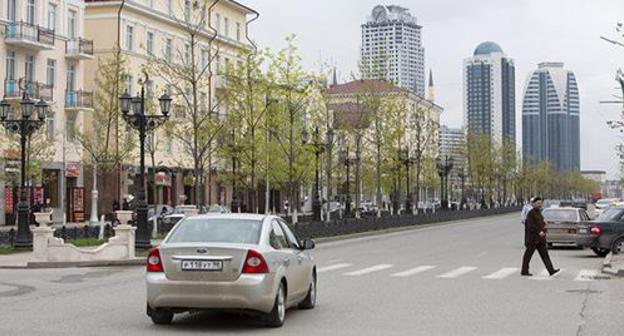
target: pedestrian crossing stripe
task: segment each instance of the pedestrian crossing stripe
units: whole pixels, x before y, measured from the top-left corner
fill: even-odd
[[[392,274],[391,275],[391,276],[396,277],[405,277],[413,275],[427,271],[435,268],[438,266],[426,265],[422,265],[424,266],[419,266],[414,268]]]
[[[513,274],[518,272],[518,268],[509,267],[507,268],[503,268],[491,274],[482,277],[483,279],[487,279],[498,280],[503,279]]]
[[[345,268],[352,266],[352,264],[346,263],[338,263],[340,264],[335,264],[319,268],[317,270],[318,273],[322,273],[340,269]]]
[[[345,273],[345,275],[352,276],[358,276],[367,274],[380,271],[386,269],[390,268],[394,265],[388,264],[379,264],[381,265],[377,265],[370,267],[351,272]]]
[[[560,269],[558,273],[552,276],[550,274],[548,271],[549,270],[544,269],[536,276],[531,277],[531,280],[546,281],[548,281],[558,277],[564,272],[564,269]]]
[[[599,276],[598,275],[598,271],[596,270],[592,270],[582,269],[574,280],[575,281],[593,281],[595,277]]]
[[[469,266],[463,266],[446,273],[436,276],[439,278],[455,278],[465,274],[473,271],[477,269],[477,267]]]

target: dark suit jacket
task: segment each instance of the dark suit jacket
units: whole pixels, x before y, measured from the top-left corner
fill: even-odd
[[[539,208],[533,208],[529,213],[526,220],[525,225],[525,246],[536,245],[540,243],[546,243],[546,237],[539,237],[539,232],[546,232],[545,222],[541,212]]]

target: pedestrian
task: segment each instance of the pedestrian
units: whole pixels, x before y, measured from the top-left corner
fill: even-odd
[[[527,216],[525,223],[525,245],[526,249],[523,257],[521,275],[524,276],[533,276],[529,271],[529,267],[530,261],[535,251],[537,250],[548,272],[552,276],[559,272],[560,270],[553,267],[548,251],[546,237],[546,229],[544,219],[541,212],[543,201],[541,197],[534,197],[532,207]]]
[[[531,197],[528,203],[525,204],[522,209],[521,216],[521,221],[522,225],[525,225],[526,220],[528,213],[532,210],[533,206],[533,204],[535,201],[535,197]]]

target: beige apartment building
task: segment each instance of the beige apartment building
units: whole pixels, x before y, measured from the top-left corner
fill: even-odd
[[[14,110],[19,114],[19,102],[25,92],[33,99],[43,99],[50,105],[48,117],[45,124],[31,140],[33,154],[30,158],[30,163],[38,168],[28,180],[33,189],[30,200],[35,203],[43,203],[48,198],[55,211],[55,221],[62,221],[65,215],[70,222],[84,219],[84,198],[88,195],[84,192],[83,153],[76,141],[74,129],[82,129],[84,115],[92,111],[93,99],[92,93],[84,90],[85,60],[93,58],[93,42],[84,39],[84,2],[77,0],[2,0],[0,4],[0,28],[2,32],[0,39],[0,76],[3,80],[2,95],[13,104]],[[15,220],[15,207],[17,203],[17,188],[19,181],[19,146],[9,140],[4,128],[0,126],[0,225],[13,225]]]
[[[169,59],[174,62],[183,55],[188,45],[188,35],[181,20],[191,16],[190,12],[198,9],[204,2],[185,0],[128,0],[124,1],[86,0],[85,27],[86,37],[95,43],[95,59],[86,62],[87,74],[96,74],[99,58],[113,56],[114,47],[119,44],[128,64],[126,85],[133,96],[142,89],[137,82],[142,77],[141,68],[152,57]],[[216,74],[227,68],[228,64],[236,65],[241,51],[251,46],[246,36],[246,23],[254,17],[255,11],[235,1],[229,0],[207,0],[206,29],[200,36],[199,49],[196,53],[202,64],[212,59],[211,69],[214,74],[211,80],[212,85],[206,87],[198,98],[203,106],[214,100],[216,92],[225,88],[224,77]],[[155,159],[157,166],[155,172],[151,167],[151,160],[146,158],[149,203],[176,205],[182,202],[193,204],[198,203],[194,198],[194,179],[191,160],[183,157],[183,150],[174,138],[166,135],[162,128],[154,133],[157,140]],[[128,164],[106,187],[111,189],[100,190],[101,211],[108,212],[113,199],[119,199],[128,194],[136,196],[139,167],[138,153],[132,164]],[[206,202],[226,204],[231,197],[228,187],[218,182],[214,175],[220,168],[215,162],[206,177]],[[152,75],[145,88],[156,97],[169,90],[158,76]],[[183,116],[184,105],[174,97],[171,122]],[[85,86],[90,90],[95,90],[94,76],[85,76]],[[218,33],[210,44],[214,34],[210,27]],[[151,183],[156,180],[156,189]],[[116,34],[119,22],[119,36]]]

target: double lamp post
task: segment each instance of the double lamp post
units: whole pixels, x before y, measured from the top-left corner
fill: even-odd
[[[441,210],[448,210],[449,201],[448,198],[448,177],[452,171],[454,158],[445,154],[444,159],[441,157],[436,157],[436,166],[441,182]]]

